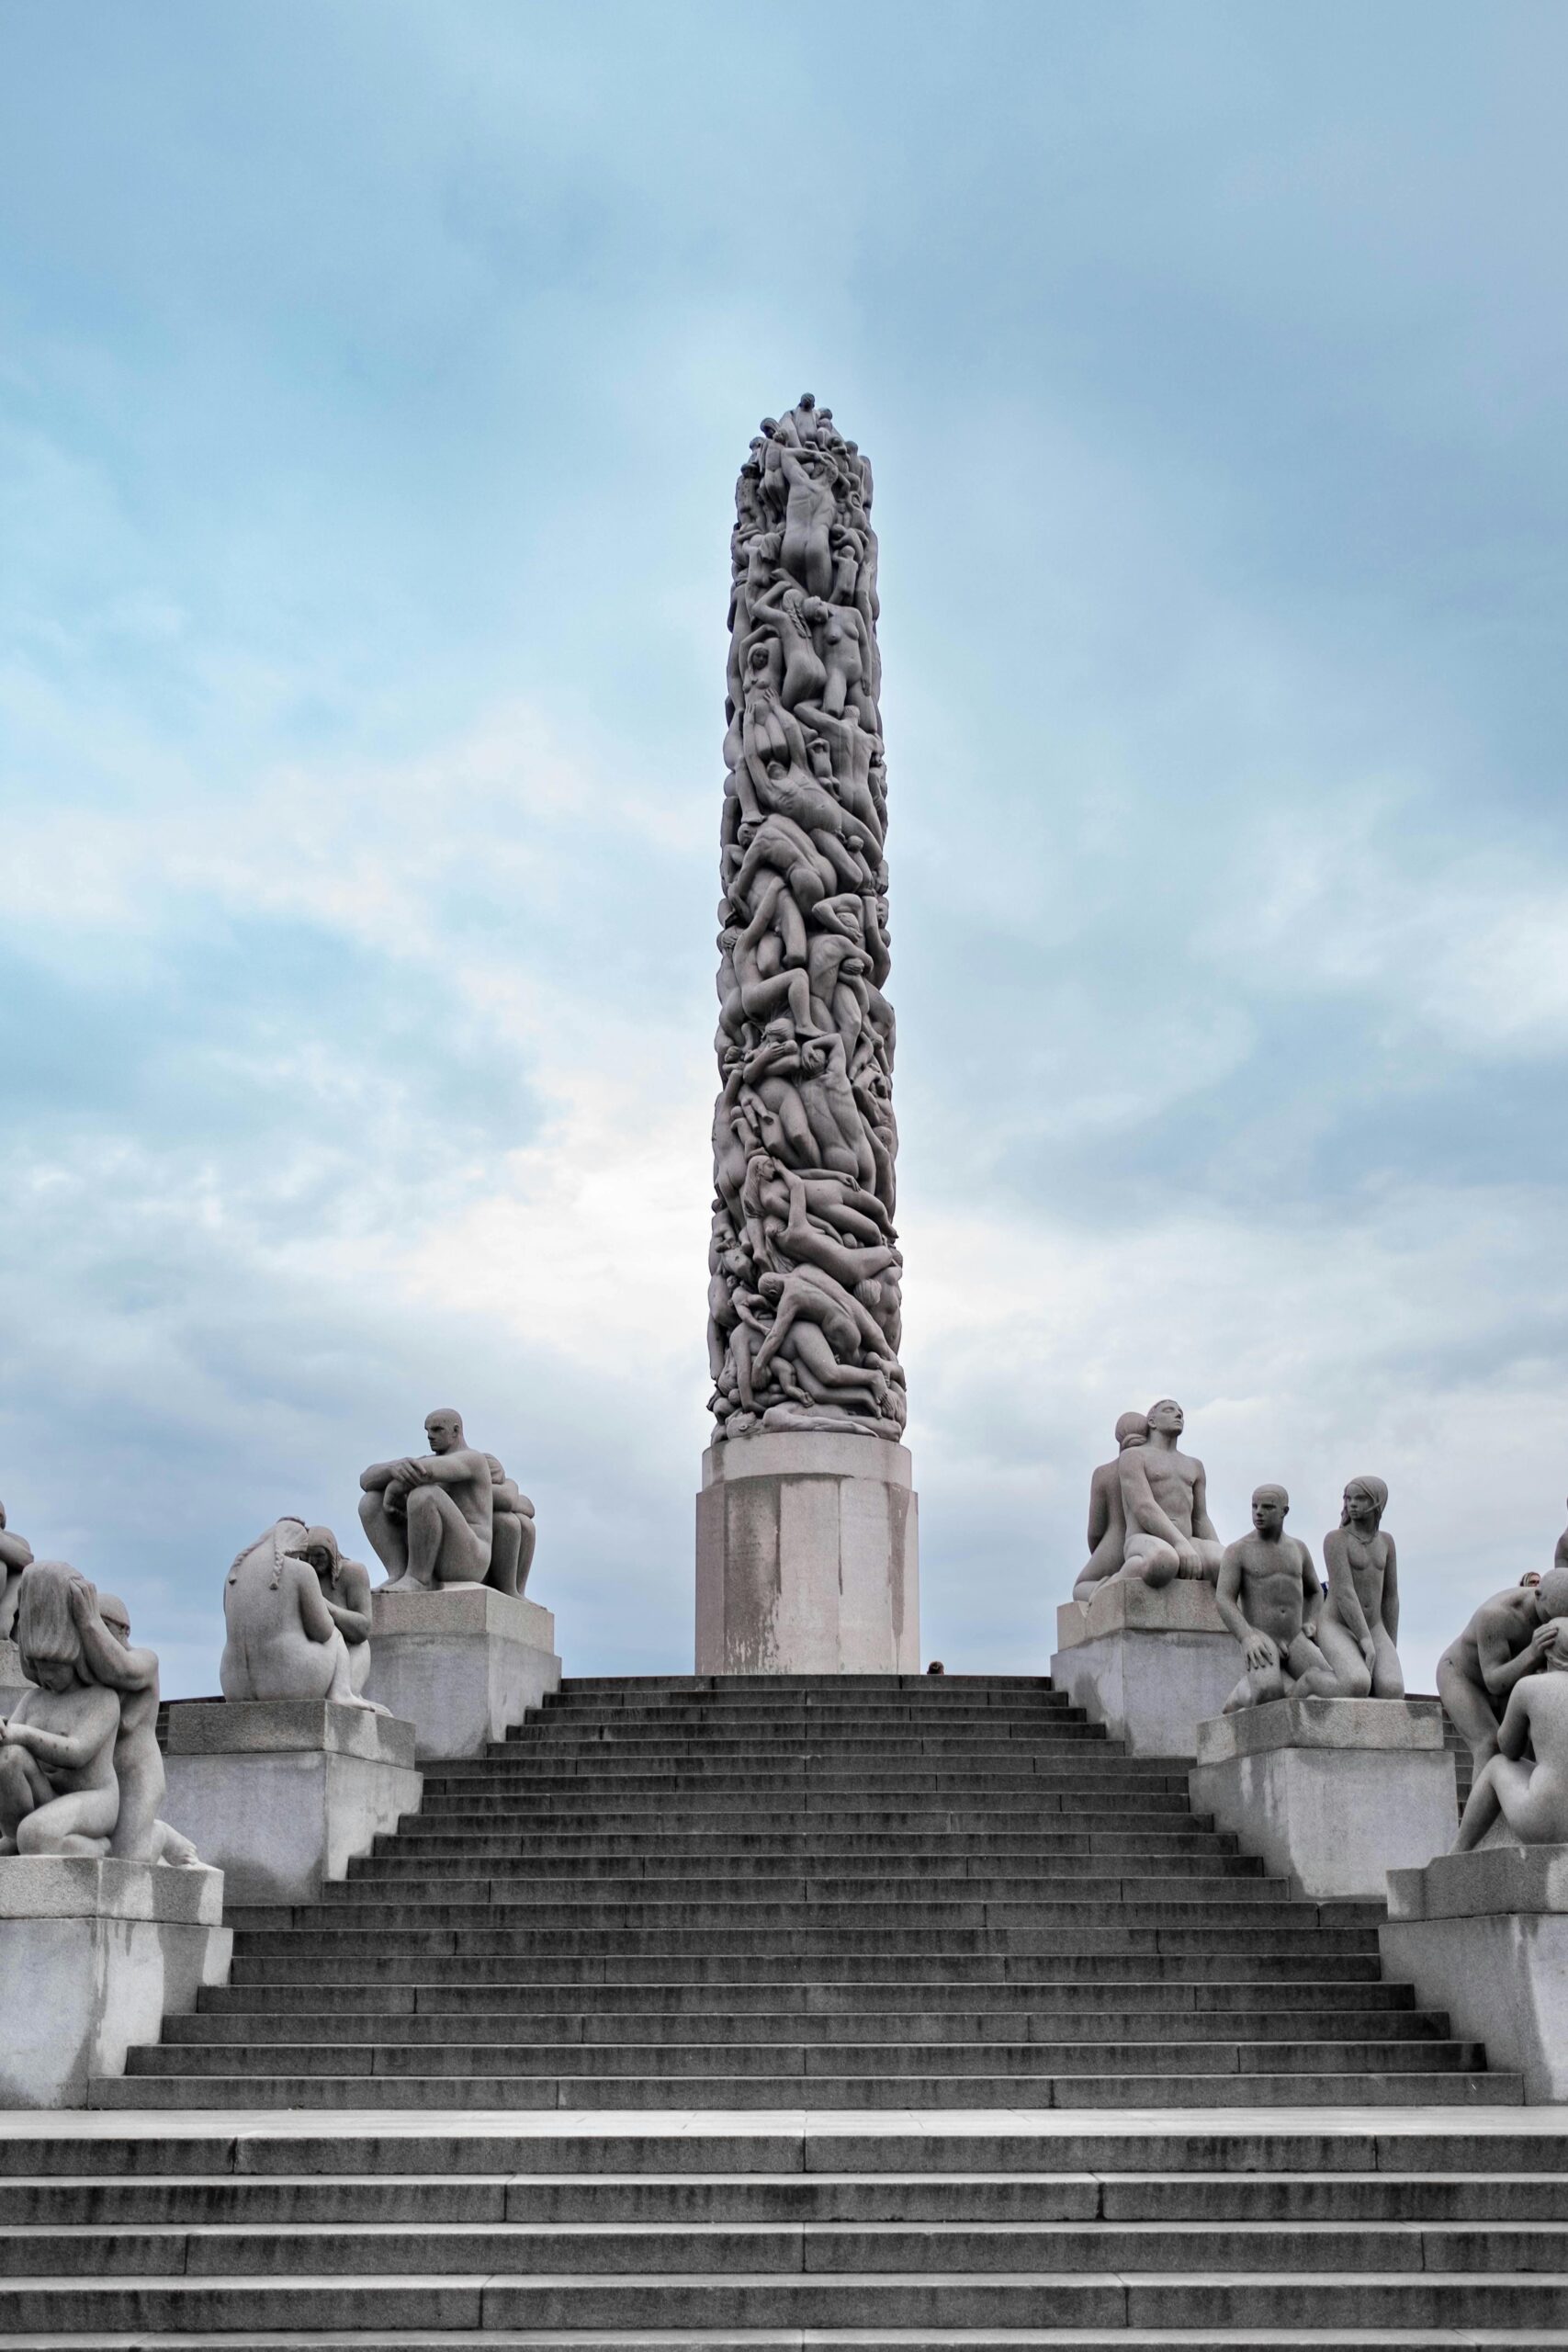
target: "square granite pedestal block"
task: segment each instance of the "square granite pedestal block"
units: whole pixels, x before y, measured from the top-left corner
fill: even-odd
[[[230,1901],[244,1904],[299,1903],[317,1900],[325,1883],[346,1877],[348,1862],[419,1805],[423,1787],[412,1723],[309,1700],[252,1702],[180,1703],[170,1708],[164,1816],[225,1873]]]
[[[418,1759],[466,1757],[480,1753],[558,1688],[561,1678],[552,1612],[526,1599],[517,1599],[477,1584],[453,1584],[433,1592],[375,1591],[372,1596],[372,1659],[367,1694],[414,1726]]]
[[[1521,2073],[1529,2103],[1568,2101],[1568,1845],[1529,1846],[1498,1844],[1461,1855],[1444,1854],[1423,1868],[1391,1870],[1388,1879],[1389,1920],[1378,1929],[1384,1969],[1390,1976],[1416,1984],[1418,2004],[1448,2010],[1453,2032],[1484,2041],[1490,2065]]]
[[[1213,1589],[1205,1580],[1179,1579],[1159,1589],[1120,1576],[1102,1582],[1087,1602],[1068,1601],[1057,1610],[1057,1649],[1051,1661],[1051,1680],[1136,1756],[1194,1757],[1198,1722],[1217,1713],[1243,1671],[1239,1647],[1219,1616]]]
[[[73,1858],[10,1857],[0,1859],[0,2109],[85,2106],[93,2078],[123,2074],[128,2047],[158,2041],[164,2016],[192,2010],[200,1986],[227,1981],[233,1937],[221,1923],[224,1880],[219,1870]]]
[[[1288,1876],[1298,1894],[1308,1899],[1383,1899],[1387,1871],[1424,1864],[1452,1843],[1458,1819],[1454,1760],[1444,1745],[1442,1711],[1437,1700],[1288,1698],[1202,1723],[1198,1728],[1197,1762],[1188,1780],[1193,1808],[1238,1838],[1245,1852],[1262,1856],[1270,1873]]]

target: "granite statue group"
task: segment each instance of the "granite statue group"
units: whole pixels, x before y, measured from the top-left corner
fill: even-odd
[[[0,1855],[110,1858],[190,1867],[198,1859],[190,1842],[158,1817],[166,1779],[157,1736],[159,1670],[154,1652],[132,1645],[126,1605],[62,1562],[34,1559],[30,1545],[8,1528],[0,1507],[0,1641],[14,1641],[23,1693],[0,1721]],[[344,1555],[332,1530],[285,1515],[240,1553],[227,1572],[223,1593],[226,1636],[219,1677],[226,1701],[305,1700],[385,1715],[387,1710],[366,1694],[371,1662],[371,1576],[365,1565]],[[521,1599],[536,1548],[535,1509],[493,1455],[468,1447],[458,1413],[441,1408],[425,1419],[426,1453],[370,1465],[361,1476],[360,1519],[395,1593],[483,1585]]]
[[[807,393],[780,419],[765,418],[739,478],[732,557],[725,794],[721,824],[717,1055],[722,1074],[713,1128],[715,1185],[709,1261],[709,1351],[717,1437],[761,1429],[847,1431],[898,1439],[907,1415],[900,1348],[900,1259],[895,1226],[894,1014],[884,991],[889,974],[886,771],[879,705],[877,555],[870,463]]]
[[[1320,1580],[1309,1545],[1286,1532],[1289,1495],[1280,1484],[1261,1484],[1251,1496],[1251,1531],[1238,1541],[1223,1544],[1209,1516],[1204,1464],[1179,1450],[1186,1419],[1179,1403],[1168,1397],[1115,1422],[1116,1456],[1091,1475],[1088,1531],[1089,1555],[1074,1586],[1074,1600],[1088,1603],[1112,1580],[1140,1583],[1156,1591],[1184,1578],[1210,1584],[1219,1617],[1239,1645],[1243,1672],[1223,1705],[1227,1715],[1287,1698],[1402,1700],[1405,1687],[1397,1650],[1399,1601],[1397,1546],[1382,1524],[1389,1491],[1382,1478],[1359,1476],[1346,1485],[1339,1524],[1324,1538],[1325,1580]],[[1454,1851],[1471,1850],[1501,1821],[1523,1843],[1568,1841],[1568,1535],[1558,1540],[1552,1567],[1485,1601],[1439,1660],[1437,1684],[1445,1713],[1472,1750],[1475,1776]]]

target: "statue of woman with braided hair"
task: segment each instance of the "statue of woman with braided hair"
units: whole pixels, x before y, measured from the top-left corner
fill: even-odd
[[[1339,1697],[1403,1698],[1404,1679],[1396,1647],[1399,1615],[1396,1548],[1393,1536],[1382,1531],[1381,1521],[1389,1498],[1386,1484],[1378,1477],[1354,1477],[1344,1490],[1341,1523],[1325,1538],[1324,1553],[1327,1573],[1327,1597],[1320,1614],[1316,1638],[1337,1676]]]
[[[93,1599],[92,1586],[66,1563],[33,1562],[20,1578],[16,1638],[24,1672],[32,1685],[7,1720],[0,1723],[0,1855],[101,1857],[107,1854],[121,1806],[115,1750],[120,1729],[120,1695],[96,1679],[70,1606],[74,1589]]]

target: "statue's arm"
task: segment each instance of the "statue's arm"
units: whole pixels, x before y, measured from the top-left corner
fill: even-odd
[[[89,1766],[109,1740],[118,1735],[119,1717],[118,1699],[113,1690],[98,1689],[84,1693],[86,1702],[74,1730],[64,1734],[11,1719],[4,1736],[15,1744],[27,1747],[49,1772],[79,1771]]]
[[[400,1465],[397,1461],[373,1464],[362,1472],[360,1478],[361,1489],[367,1492],[379,1492],[385,1489]]]
[[[1533,1693],[1531,1685],[1527,1681],[1517,1684],[1510,1693],[1498,1735],[1499,1752],[1508,1760],[1518,1760],[1529,1744],[1529,1727]]]
[[[1306,1544],[1298,1541],[1303,1589],[1303,1632],[1309,1638],[1314,1638],[1325,1595],[1318,1579],[1311,1552]]]
[[[1506,1623],[1500,1626],[1495,1620],[1489,1620],[1477,1629],[1477,1651],[1482,1680],[1494,1700],[1499,1700],[1535,1668],[1552,1639],[1548,1627],[1540,1625],[1516,1653],[1511,1646]]]
[[[356,1644],[368,1639],[371,1632],[371,1589],[369,1573],[363,1564],[355,1561],[342,1561],[340,1570],[340,1589],[344,1597],[336,1602],[322,1597],[336,1626],[347,1641]]]
[[[307,1563],[290,1556],[287,1565],[292,1579],[292,1589],[297,1600],[302,1630],[312,1642],[322,1644],[331,1641],[338,1630],[322,1593],[315,1572]]]
[[[481,1483],[488,1491],[493,1484],[488,1455],[474,1450],[461,1450],[442,1455],[432,1455],[424,1458],[420,1464],[426,1482],[452,1487]]]
[[[1194,1538],[1209,1541],[1218,1541],[1217,1534],[1207,1512],[1206,1497],[1206,1473],[1201,1463],[1195,1463],[1196,1474],[1192,1489],[1192,1527]]]
[[[1091,1479],[1088,1530],[1088,1544],[1090,1555],[1094,1555],[1102,1538],[1109,1532],[1111,1525],[1110,1480]]]
[[[147,1690],[158,1676],[157,1656],[150,1650],[122,1647],[100,1620],[90,1604],[79,1612],[75,1591],[71,1596],[73,1616],[87,1666],[95,1680],[115,1691],[129,1694]]]
[[[1252,1637],[1253,1630],[1241,1609],[1242,1562],[1239,1547],[1234,1545],[1226,1548],[1223,1555],[1216,1585],[1215,1600],[1220,1615],[1235,1637],[1244,1647]]]
[[[1397,1644],[1399,1619],[1399,1600],[1397,1578],[1397,1555],[1394,1538],[1386,1536],[1387,1555],[1382,1588],[1382,1622],[1392,1642]]]
[[[34,1555],[29,1544],[22,1537],[7,1532],[0,1532],[0,1565],[9,1571],[24,1569],[32,1563]]]

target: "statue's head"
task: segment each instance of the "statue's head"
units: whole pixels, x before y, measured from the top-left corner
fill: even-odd
[[[1554,1638],[1551,1645],[1545,1654],[1544,1668],[1546,1671],[1568,1671],[1568,1616],[1549,1621]]]
[[[797,407],[809,413],[816,408],[815,396],[809,392],[803,392],[796,403]]]
[[[1266,1483],[1254,1490],[1251,1501],[1252,1519],[1255,1529],[1261,1534],[1276,1534],[1281,1530],[1290,1507],[1288,1492],[1281,1485]]]
[[[122,1599],[112,1593],[99,1592],[97,1599],[97,1613],[101,1622],[123,1647],[130,1645],[130,1623],[128,1607]]]
[[[1148,1438],[1150,1426],[1148,1418],[1141,1412],[1128,1411],[1119,1417],[1114,1427],[1114,1435],[1119,1452],[1144,1444]]]
[[[24,1674],[39,1687],[58,1694],[87,1681],[80,1638],[71,1612],[69,1596],[73,1585],[85,1582],[70,1565],[58,1561],[35,1561],[23,1574],[19,1589],[15,1636]]]
[[[1183,1408],[1174,1399],[1168,1397],[1156,1401],[1149,1409],[1146,1417],[1150,1431],[1179,1437],[1185,1426]]]
[[[768,1303],[776,1306],[783,1294],[784,1287],[784,1278],[775,1272],[769,1272],[761,1275],[758,1284],[760,1295]]]
[[[1381,1478],[1361,1476],[1349,1481],[1344,1490],[1341,1525],[1370,1521],[1374,1530],[1380,1522],[1388,1501],[1388,1487]]]
[[[425,1417],[424,1428],[432,1453],[441,1455],[461,1448],[465,1442],[461,1415],[455,1408],[442,1408],[434,1410]]]
[[[1568,1617],[1568,1567],[1561,1568],[1554,1567],[1542,1576],[1535,1593],[1538,1618],[1541,1624],[1558,1618]]]
[[[762,435],[771,439],[778,431],[778,420],[766,416],[761,422],[760,429]]]
[[[316,1573],[335,1578],[341,1563],[341,1557],[334,1533],[329,1527],[318,1525],[306,1529],[299,1540],[288,1547],[288,1555],[305,1560]]]

